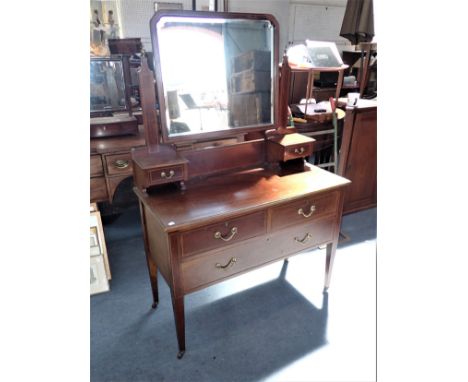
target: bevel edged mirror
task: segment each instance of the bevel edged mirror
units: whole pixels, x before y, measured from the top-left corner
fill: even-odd
[[[150,22],[151,35],[154,57],[156,83],[160,107],[161,126],[163,141],[169,143],[214,139],[238,135],[253,131],[274,129],[278,120],[278,44],[279,28],[276,20],[272,15],[212,12],[176,11],[164,10],[156,12]]]

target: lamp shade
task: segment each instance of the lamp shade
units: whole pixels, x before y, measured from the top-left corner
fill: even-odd
[[[351,44],[356,45],[362,42],[370,42],[374,36],[374,25],[373,4],[373,0],[348,0],[347,3],[340,33],[341,36],[349,40]]]

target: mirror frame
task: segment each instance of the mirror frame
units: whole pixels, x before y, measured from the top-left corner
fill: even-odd
[[[93,117],[99,116],[106,113],[122,113],[129,112],[130,108],[128,93],[129,91],[127,81],[126,66],[123,57],[119,56],[109,56],[101,57],[95,56],[97,57],[90,57],[90,63],[94,61],[96,62],[100,61],[101,62],[120,62],[122,69],[122,79],[124,87],[124,92],[125,106],[121,108],[113,108],[97,110],[91,110],[91,102],[90,105],[90,116]]]
[[[155,78],[159,104],[161,133],[163,143],[169,143],[190,142],[210,140],[239,136],[250,132],[276,129],[279,124],[279,24],[275,17],[269,14],[260,14],[195,11],[165,10],[160,10],[155,13],[150,21],[150,29],[153,54]],[[170,137],[168,126],[165,114],[166,110],[166,106],[159,53],[159,48],[156,24],[163,18],[168,16],[173,17],[200,18],[213,19],[234,19],[255,20],[270,21],[273,27],[273,47],[272,90],[274,95],[273,100],[273,114],[274,122],[269,124],[240,127],[212,132],[190,134]]]

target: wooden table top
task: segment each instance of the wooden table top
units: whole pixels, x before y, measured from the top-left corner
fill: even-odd
[[[139,131],[137,135],[131,135],[111,137],[101,138],[94,138],[90,139],[90,154],[102,154],[114,152],[125,151],[129,151],[131,148],[136,147],[144,146],[145,144],[144,129],[143,125],[138,125]]]
[[[197,227],[211,222],[215,219],[231,218],[289,201],[301,197],[312,195],[317,193],[342,187],[351,182],[346,179],[312,165],[306,165],[306,172],[280,176],[279,169],[265,169],[261,168],[252,170],[211,177],[188,183],[185,191],[174,187],[161,190],[146,194],[134,187],[134,190],[142,202],[146,205],[162,224],[166,232],[172,232]]]

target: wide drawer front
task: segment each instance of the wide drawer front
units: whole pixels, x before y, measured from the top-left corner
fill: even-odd
[[[261,211],[252,214],[210,225],[191,231],[182,234],[182,238],[183,256],[189,256],[201,252],[223,247],[266,233],[266,211]]]
[[[100,176],[104,175],[102,162],[101,157],[100,155],[92,155],[90,158],[90,176],[93,177]]]
[[[132,174],[132,161],[130,153],[122,153],[124,154],[107,155],[106,158],[107,173],[110,175],[125,174]]]
[[[154,185],[176,181],[184,179],[184,165],[177,165],[175,166],[168,166],[159,168],[155,170],[150,171],[149,175],[150,181],[150,185]]]
[[[272,235],[266,235],[239,243],[238,245],[227,248],[222,251],[216,252],[186,260],[181,263],[181,269],[185,293],[189,292],[204,286],[217,282],[248,269],[268,263],[273,261],[332,241],[336,216],[330,216],[322,219],[312,221],[306,224],[285,229]]]
[[[108,195],[107,196],[107,191],[106,182],[104,177],[101,177],[97,178],[91,178],[90,181],[90,198],[91,202],[100,201],[107,199]]]
[[[336,212],[337,210],[339,199],[339,191],[324,194],[320,195],[301,199],[272,209],[271,220],[271,230],[277,230],[295,224],[302,224],[308,221]]]

